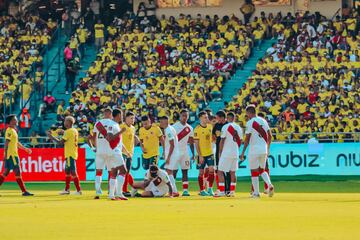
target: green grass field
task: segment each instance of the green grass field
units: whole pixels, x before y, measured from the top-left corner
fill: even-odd
[[[196,181],[190,183],[191,197],[144,199],[137,198],[126,201],[108,201],[105,196],[100,200],[94,200],[93,183],[83,183],[83,196],[58,196],[58,191],[62,190],[64,185],[60,183],[27,183],[27,188],[37,196],[27,198],[21,197],[16,183],[5,183],[0,188],[0,235],[2,239],[111,239],[115,238],[128,239],[217,239],[221,238],[242,239],[355,239],[358,234],[358,226],[360,222],[360,177],[322,177],[306,176],[289,178],[273,178],[273,182],[276,188],[276,194],[272,199],[265,196],[257,200],[249,198],[250,182],[246,179],[240,179],[237,186],[237,194],[235,198],[226,198],[216,199],[209,197],[202,198],[196,195],[197,187]],[[107,188],[105,182],[102,189]]]

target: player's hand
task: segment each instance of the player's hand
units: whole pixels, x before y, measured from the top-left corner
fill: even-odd
[[[28,148],[26,148],[25,151],[27,154],[31,154],[32,152],[32,150]]]
[[[167,158],[165,163],[168,164],[170,163],[170,158],[169,157]]]
[[[110,140],[111,142],[114,137],[114,135],[110,133],[109,132],[106,136],[106,140],[110,142]]]
[[[146,154],[147,152],[146,148],[142,148],[143,153]]]
[[[244,161],[245,159],[244,158],[244,154],[243,152],[240,156],[240,161]]]
[[[201,157],[199,154],[199,163],[202,164],[204,163],[204,159],[202,155]]]

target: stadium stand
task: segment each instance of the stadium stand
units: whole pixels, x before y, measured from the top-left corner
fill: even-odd
[[[76,91],[71,93],[70,106],[65,109],[64,114],[75,113],[80,128],[88,133],[102,108],[109,106],[117,106],[123,109],[135,111],[138,116],[149,114],[153,119],[168,113],[174,120],[174,114],[182,108],[189,108],[193,117],[199,109],[205,108],[208,104],[209,100],[221,97],[221,90],[224,81],[232,76],[237,69],[242,67],[245,60],[249,57],[253,43],[252,27],[243,25],[239,19],[235,17],[219,19],[216,15],[212,20],[208,15],[203,19],[199,14],[196,19],[181,14],[178,20],[173,17],[167,19],[163,16],[156,26],[145,18],[139,22],[127,18],[121,19],[116,18],[108,28],[108,40],[98,54],[96,59],[89,68],[85,77],[81,78]]]
[[[259,60],[252,75],[228,105],[227,109],[235,110],[238,114],[243,126],[246,120],[243,110],[247,104],[255,104],[258,111],[264,113],[271,124],[275,139],[281,141],[288,141],[288,135],[292,140],[306,139],[310,137],[310,133],[316,133],[318,139],[326,141],[332,138],[336,138],[338,142],[354,138],[350,133],[360,131],[358,119],[360,99],[359,90],[359,73],[360,62],[359,53],[360,33],[355,31],[357,16],[355,12],[350,14],[348,18],[342,19],[338,17],[333,21],[317,15],[293,16],[289,14],[284,18],[278,15],[268,26],[269,31],[279,40],[266,50],[266,55]],[[344,132],[337,134],[331,133]]]

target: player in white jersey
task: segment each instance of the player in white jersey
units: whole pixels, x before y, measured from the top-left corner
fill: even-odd
[[[137,189],[142,189],[145,191],[141,193],[141,197],[164,197],[168,192],[170,197],[174,196],[173,195],[172,189],[172,185],[170,182],[169,175],[164,170],[160,170],[157,165],[151,165],[149,169],[146,173],[144,181],[139,182],[135,182],[133,183],[133,187],[131,192],[131,196],[133,197],[137,194]]]
[[[173,174],[173,170],[177,170],[180,163],[179,150],[178,138],[175,129],[171,126],[169,124],[168,118],[167,116],[163,116],[159,118],[160,122],[160,126],[164,131],[164,140],[163,153],[165,161],[165,168],[167,173],[168,173],[171,184],[172,184],[173,194],[174,198],[179,196],[176,185],[176,181]]]
[[[271,141],[271,134],[269,126],[265,119],[261,118],[256,115],[256,110],[254,105],[249,105],[246,109],[246,114],[249,120],[246,125],[246,136],[242,153],[240,158],[243,162],[245,152],[249,144],[250,145],[248,154],[249,164],[251,170],[251,174],[252,184],[254,188],[254,192],[252,193],[252,197],[256,198],[260,197],[259,190],[259,175],[263,178],[264,182],[268,183],[269,188],[268,192],[270,197],[272,197],[274,193],[274,187],[271,183],[270,177],[266,171],[265,172],[266,163],[269,152]]]
[[[235,196],[236,180],[236,171],[238,167],[239,149],[243,138],[243,133],[241,127],[235,123],[235,114],[232,112],[228,112],[227,117],[228,123],[223,126],[221,130],[221,138],[219,146],[219,157],[218,173],[217,171],[219,182],[218,189],[213,197],[218,197],[225,196],[225,183],[224,172],[230,172],[231,183],[230,184],[230,191],[227,196]]]
[[[111,152],[109,160],[108,165],[111,170],[109,197],[112,200],[128,200],[123,194],[122,190],[125,179],[126,172],[127,172],[123,156],[123,152],[127,157],[131,157],[131,155],[127,149],[124,146],[122,142],[122,134],[124,130],[119,129],[123,119],[123,112],[119,109],[114,109],[112,114],[113,118],[112,124],[109,126],[106,139],[109,141],[110,149],[111,147]]]
[[[192,153],[192,159],[194,159],[194,141],[193,137],[194,135],[193,128],[187,123],[189,116],[189,110],[183,109],[180,113],[180,120],[171,126],[176,130],[179,145],[180,159],[179,159],[182,172],[182,180],[183,192],[182,196],[190,196],[188,189],[188,171],[190,168],[190,157],[187,146],[190,144],[190,149]],[[173,170],[173,174],[176,178],[177,169]]]
[[[95,186],[96,194],[95,199],[99,199],[102,194],[101,184],[102,180],[102,176],[104,167],[106,166],[109,173],[109,178],[111,169],[107,167],[107,161],[109,157],[109,152],[111,151],[109,143],[106,139],[106,135],[100,134],[99,128],[105,128],[106,132],[112,121],[112,109],[109,107],[104,110],[104,118],[95,123],[93,133],[89,138],[89,145],[93,148],[96,153],[95,164],[96,169]]]

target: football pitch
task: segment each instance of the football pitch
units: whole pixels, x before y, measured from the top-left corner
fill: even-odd
[[[223,238],[234,239],[352,239],[357,239],[360,220],[360,177],[315,177],[311,176],[294,178],[274,178],[273,182],[276,188],[276,194],[272,199],[263,194],[261,199],[249,199],[250,182],[246,179],[240,179],[237,188],[237,194],[235,198],[221,198],[203,197],[197,196],[197,182],[190,182],[191,197],[145,199],[135,198],[128,201],[108,201],[105,196],[99,200],[94,200],[93,183],[82,183],[84,191],[82,196],[59,196],[57,192],[63,189],[63,183],[27,183],[27,189],[37,195],[33,197],[21,197],[16,184],[5,182],[0,189],[0,231],[1,239],[148,239],[219,239]],[[107,188],[107,183],[103,183],[103,189]]]

